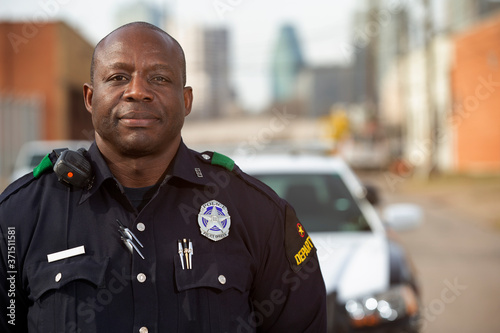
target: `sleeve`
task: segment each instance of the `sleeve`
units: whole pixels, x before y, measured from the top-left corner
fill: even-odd
[[[326,332],[326,294],[324,282],[321,274],[315,247],[306,231],[302,226],[291,207],[287,203],[284,214],[278,214],[266,247],[263,264],[258,272],[252,295],[252,303],[254,311],[253,319],[255,323],[249,323],[256,327],[258,332]]]
[[[0,331],[5,333],[22,332],[27,332],[27,307],[21,292],[20,275],[19,258],[17,257],[16,234],[17,231],[15,226],[5,225],[7,220],[4,207],[0,204],[0,273],[0,307],[1,311],[0,320]]]

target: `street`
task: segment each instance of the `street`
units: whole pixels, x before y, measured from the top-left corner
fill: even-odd
[[[412,202],[421,205],[425,213],[423,224],[416,229],[397,232],[400,240],[410,253],[419,275],[422,292],[422,333],[463,332],[500,332],[500,229],[491,222],[498,211],[498,201],[490,196],[485,199],[478,195],[482,187],[482,193],[496,193],[499,198],[498,184],[487,184],[473,189],[455,184],[445,189],[442,185],[428,189],[424,186],[420,186],[415,190],[403,183],[398,187],[392,187],[379,175],[372,175],[361,179],[378,184],[384,204],[395,202]],[[489,202],[489,208],[485,201]]]

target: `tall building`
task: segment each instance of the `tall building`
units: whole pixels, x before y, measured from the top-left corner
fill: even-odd
[[[229,36],[227,28],[207,28],[202,31],[203,46],[202,50],[204,57],[204,61],[201,69],[205,75],[205,84],[202,88],[204,91],[204,96],[203,104],[197,106],[202,114],[203,118],[215,118],[229,115],[229,109],[231,98],[231,88],[229,82]]]
[[[290,25],[285,25],[281,27],[279,35],[272,58],[271,70],[272,80],[273,97],[276,102],[282,102],[292,98],[295,91],[295,89],[297,78],[301,70],[304,66],[304,61],[299,41],[296,34],[294,27]]]
[[[144,1],[140,0],[135,2],[123,5],[117,12],[115,20],[118,27],[119,26],[132,22],[137,21],[142,21],[150,23],[159,27],[164,26],[166,21],[166,10],[164,10],[158,6],[152,4]]]
[[[493,14],[499,10],[500,10],[500,2],[495,0],[447,0],[448,13],[447,22],[450,31],[456,32],[464,30],[481,19]]]
[[[192,111],[188,118],[190,120],[216,118],[230,116],[234,111],[234,99],[230,84],[229,45],[229,33],[226,28],[218,27],[202,27],[193,25],[187,26],[171,21],[167,26],[167,30],[173,37],[177,39],[182,46],[186,57],[187,77],[187,84],[193,88],[194,101]]]
[[[307,116],[315,118],[328,114],[334,105],[346,105],[351,103],[353,94],[352,85],[352,68],[341,66],[320,66],[318,67],[307,67],[300,72],[297,83],[297,95]]]

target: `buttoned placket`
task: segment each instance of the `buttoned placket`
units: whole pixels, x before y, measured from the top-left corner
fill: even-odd
[[[158,332],[158,300],[156,280],[156,247],[154,237],[154,225],[153,221],[154,217],[154,209],[146,206],[137,217],[134,222],[133,232],[143,245],[141,251],[144,256],[143,260],[135,250],[133,254],[131,276],[132,274],[132,285],[134,301],[134,332]]]

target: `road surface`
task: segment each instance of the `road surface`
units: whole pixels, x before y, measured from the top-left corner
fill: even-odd
[[[485,189],[481,192],[475,187],[473,192],[470,186],[454,184],[448,189],[419,187],[416,191],[408,190],[403,183],[400,187],[391,186],[380,175],[376,176],[360,177],[378,185],[383,199],[383,204],[398,202],[413,202],[421,205],[425,213],[424,223],[416,229],[410,231],[398,232],[400,240],[410,253],[419,275],[423,296],[423,312],[422,317],[423,333],[445,333],[449,332],[460,333],[489,333],[500,332],[500,229],[484,220],[496,213],[500,200],[500,191],[497,186],[493,192],[490,184],[488,188],[490,195],[482,199],[476,193],[485,193]],[[499,202],[491,198],[491,193],[496,193]],[[485,201],[491,202],[490,207],[485,205]],[[474,207],[478,210],[475,214]]]

